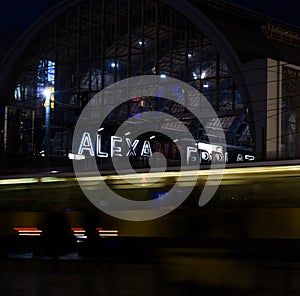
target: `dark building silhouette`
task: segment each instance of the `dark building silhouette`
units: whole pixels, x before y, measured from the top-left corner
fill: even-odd
[[[298,158],[300,151],[299,122],[300,118],[299,103],[300,29],[280,23],[276,20],[221,1],[205,0],[152,1],[144,0],[115,1],[99,0],[63,1],[44,15],[22,35],[2,60],[0,82],[1,102],[0,117],[1,131],[0,146],[3,157],[29,157],[41,155],[45,149],[45,136],[49,137],[50,158],[66,158],[71,151],[72,133],[80,112],[91,98],[100,91],[113,83],[129,77],[149,74],[170,76],[188,83],[200,91],[210,102],[219,116],[226,134],[227,145],[233,149],[241,148],[251,152],[259,159]],[[204,128],[194,125],[195,118],[191,117],[186,122],[197,141],[205,141],[206,134],[213,134],[215,128],[213,119]],[[50,132],[46,133],[45,118],[45,96],[42,90],[51,87]],[[109,119],[111,124],[136,112],[137,104],[129,104]],[[178,116],[185,111],[175,105],[153,105],[154,109],[160,111],[167,109],[169,114]]]

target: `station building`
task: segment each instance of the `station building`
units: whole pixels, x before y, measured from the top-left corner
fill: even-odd
[[[300,30],[271,18],[219,0],[77,0],[67,0],[60,3],[41,17],[19,38],[2,59],[0,81],[0,127],[1,131],[0,148],[3,159],[23,157],[40,157],[47,147],[50,158],[67,158],[72,149],[72,135],[78,118],[85,105],[97,93],[113,83],[131,77],[142,75],[156,75],[176,78],[189,84],[201,92],[213,107],[220,119],[224,130],[228,149],[247,151],[258,160],[271,159],[291,159],[300,157]],[[214,134],[215,122],[210,120],[205,127],[195,124],[195,118],[186,116],[186,110],[175,104],[162,103],[154,106],[141,99],[127,103],[127,109],[112,117],[109,124],[113,130],[113,121],[135,113],[143,107],[146,111],[153,108],[185,120],[196,141],[205,142],[207,134]],[[45,89],[50,90],[50,105],[45,109]]]

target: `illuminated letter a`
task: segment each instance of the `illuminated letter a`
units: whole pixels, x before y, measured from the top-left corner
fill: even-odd
[[[150,143],[149,141],[145,141],[143,145],[142,151],[141,152],[141,156],[150,157],[152,156],[152,152],[151,148]]]
[[[94,151],[93,146],[90,135],[89,133],[85,132],[82,137],[82,138],[78,152],[79,155],[82,155],[84,150],[87,150],[89,152],[90,156],[94,156]]]

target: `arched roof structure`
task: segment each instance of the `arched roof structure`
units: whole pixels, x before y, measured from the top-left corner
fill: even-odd
[[[159,2],[166,5],[186,17],[190,21],[194,23],[210,40],[219,51],[220,51],[231,68],[231,71],[236,73],[240,72],[239,66],[240,64],[240,59],[234,48],[225,35],[211,19],[201,9],[199,4],[201,1],[197,4],[192,4],[193,1],[183,0],[176,1],[168,0],[160,0]],[[0,86],[2,90],[6,80],[13,70],[16,63],[26,48],[39,32],[41,32],[44,28],[46,26],[71,8],[74,7],[84,1],[80,0],[64,0],[48,11],[36,21],[22,34],[3,59],[1,63],[1,70],[2,74],[0,80]]]
[[[271,40],[264,32],[263,27],[268,28],[270,23],[277,25],[274,20],[242,10],[237,7],[218,1],[208,1],[180,0],[176,1],[166,0],[161,0],[156,2],[160,7],[180,16],[194,27],[191,34],[198,31],[206,37],[220,55],[233,79],[235,85],[239,87],[233,91],[238,92],[244,105],[243,111],[247,109],[247,113],[239,114],[240,111],[216,108],[221,116],[228,117],[235,115],[244,117],[242,121],[247,119],[253,138],[255,138],[255,124],[250,95],[244,75],[243,63],[259,58],[272,57],[300,64],[294,57],[299,50],[297,30],[292,34],[294,45]],[[45,30],[52,24],[56,26],[53,30],[54,34],[60,34],[58,27],[61,16],[65,15],[64,23],[66,27],[65,34],[75,34],[68,32],[68,21],[72,22],[76,18],[72,16],[69,20],[67,13],[73,9],[75,15],[77,6],[83,9],[82,15],[78,12],[78,19],[85,13],[90,14],[81,20],[91,27],[93,25],[89,20],[93,15],[93,6],[96,0],[87,1],[77,0],[65,0],[49,11],[33,24],[17,41],[2,61],[1,65],[0,88],[6,103],[10,103],[12,99],[12,88],[17,86],[19,82],[15,78],[19,68],[18,64],[26,58],[26,50],[40,34],[46,34]],[[100,0],[98,11],[109,5],[110,1]],[[152,28],[156,33],[156,50],[160,45],[158,41],[160,32],[158,27]],[[87,42],[93,38],[91,31],[86,34],[90,34],[84,42]],[[186,51],[180,63],[187,63]],[[111,39],[112,47],[110,54],[114,55],[113,48],[115,40]],[[176,55],[168,46],[169,55]],[[234,125],[236,121],[231,119],[226,121]],[[149,1],[141,0],[141,7]],[[128,32],[123,42],[128,43]],[[93,54],[89,46],[86,53]],[[106,18],[113,17],[113,14],[107,14]],[[115,15],[123,13],[116,10]],[[77,45],[81,47],[80,41],[79,37]],[[219,60],[217,68],[223,63]],[[182,41],[187,40],[187,37],[182,37]],[[74,25],[81,26],[80,21]],[[133,53],[131,48],[128,57]],[[54,60],[53,52],[50,59]],[[131,6],[131,0],[126,3]],[[168,41],[168,36],[162,38]],[[62,49],[56,49],[56,54]],[[72,57],[79,54],[74,52]],[[183,29],[190,35],[190,31]],[[79,87],[83,87],[81,80]],[[115,8],[121,10],[122,6]],[[43,46],[47,45],[46,39]],[[131,71],[127,69],[127,75]],[[137,32],[129,32],[133,34]]]

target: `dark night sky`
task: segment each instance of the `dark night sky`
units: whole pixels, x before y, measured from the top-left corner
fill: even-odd
[[[1,37],[0,50],[7,50],[21,33],[40,16],[46,11],[61,0],[10,0],[5,2],[5,4],[0,11],[0,31]],[[287,0],[283,1],[265,0],[228,0],[228,1],[278,19],[296,26],[300,27],[300,16],[299,18],[298,0]]]
[[[265,15],[275,18],[284,22],[300,28],[300,20],[299,11],[300,5],[299,0],[287,0],[283,1],[281,0],[277,1],[273,0],[227,0],[228,2],[239,5],[239,6],[256,11]]]

